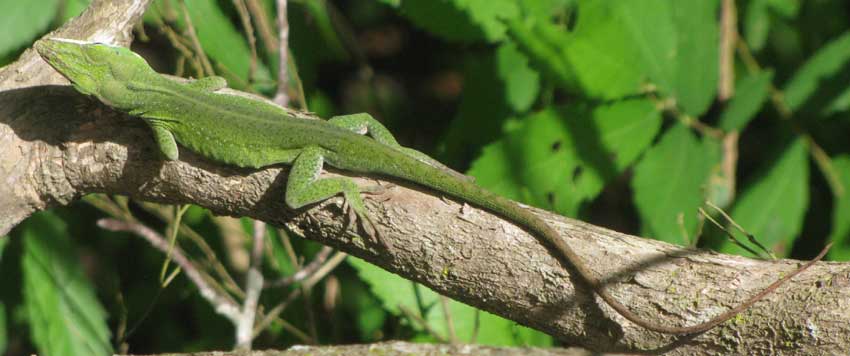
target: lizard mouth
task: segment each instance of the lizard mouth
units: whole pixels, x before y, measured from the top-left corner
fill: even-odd
[[[97,70],[94,64],[89,62],[83,46],[84,42],[61,39],[43,39],[34,44],[35,49],[46,62],[75,85],[78,90],[86,94],[92,94],[95,88],[94,81],[92,77],[92,71]]]

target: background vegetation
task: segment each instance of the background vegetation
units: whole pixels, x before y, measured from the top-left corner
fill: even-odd
[[[615,230],[674,243],[748,255],[811,258],[827,241],[836,242],[828,259],[850,261],[850,31],[850,4],[841,0],[756,0],[728,2],[717,0],[534,0],[395,0],[349,1],[293,0],[289,2],[291,106],[327,116],[367,111],[385,123],[404,144],[425,151],[456,169],[476,177],[478,183],[507,197]],[[254,224],[215,217],[199,207],[189,207],[181,221],[173,208],[95,194],[64,208],[34,215],[0,243],[0,353],[56,355],[230,349],[233,345],[233,326],[215,312],[182,274],[165,287],[160,274],[165,256],[131,234],[103,230],[96,222],[106,217],[142,223],[167,236],[179,225],[178,241],[205,276],[239,300]],[[255,340],[254,348],[282,348],[297,343],[333,344],[398,339],[429,342],[453,340],[499,345],[553,345],[550,337],[450,300],[352,257],[336,267],[328,249],[280,230],[268,229],[264,274],[270,279],[291,275],[314,260],[334,268],[323,278],[265,290],[260,301],[267,311],[284,299],[291,303]],[[234,88],[273,96],[278,72],[274,1],[156,0],[137,29],[134,47],[162,72],[194,77],[224,75]],[[86,0],[0,0],[0,63],[9,63],[38,37],[82,11]],[[770,252],[765,253],[732,226],[728,229],[744,241],[742,248],[706,219],[706,214],[727,226],[719,207]]]

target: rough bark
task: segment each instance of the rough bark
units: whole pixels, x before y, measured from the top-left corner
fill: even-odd
[[[792,354],[833,354],[850,348],[850,264],[819,263],[732,321],[703,334],[678,338],[649,332],[624,320],[574,279],[538,240],[514,225],[491,214],[401,181],[367,203],[387,246],[341,232],[346,223],[339,198],[297,212],[287,209],[282,201],[287,167],[252,170],[235,168],[208,161],[182,148],[178,162],[163,162],[145,124],[78,94],[70,86],[50,85],[62,80],[29,50],[15,63],[0,70],[0,178],[0,236],[33,212],[68,203],[85,194],[101,192],[166,203],[191,203],[206,207],[217,214],[254,217],[276,225],[286,225],[307,237],[360,257],[459,300],[554,335],[570,345],[580,345],[596,351],[669,351],[673,354],[787,353]],[[760,261],[682,248],[620,233],[539,211],[569,241],[598,275],[605,276],[615,296],[645,318],[673,325],[688,325],[706,320],[748,297],[799,264],[795,261]],[[147,1],[95,1],[91,10],[59,31],[63,36],[83,39],[101,36],[126,44],[130,27],[139,16]],[[377,184],[372,178],[356,178],[364,185]]]
[[[279,351],[273,350],[245,352],[210,352],[161,354],[156,356],[333,356],[337,355],[352,356],[363,356],[380,355],[393,356],[397,355],[402,356],[414,355],[425,356],[474,355],[483,356],[511,356],[515,355],[534,356],[578,356],[603,355],[601,354],[594,354],[586,350],[575,348],[564,349],[552,348],[540,348],[492,347],[477,345],[447,345],[419,344],[403,342],[386,342],[365,345],[313,346],[294,346],[286,350]],[[119,355],[123,356],[134,356],[132,355]],[[615,354],[604,354],[610,356]]]

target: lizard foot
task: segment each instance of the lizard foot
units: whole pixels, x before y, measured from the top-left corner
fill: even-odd
[[[367,211],[361,199],[344,199],[343,206],[343,211],[345,211],[347,217],[344,226],[344,231],[347,231],[355,221],[358,221],[360,226],[365,233],[367,237],[386,248],[392,247],[393,246],[384,239],[383,239],[376,224]],[[366,193],[372,194],[372,192],[364,191]],[[376,194],[380,194],[384,191],[382,191]]]

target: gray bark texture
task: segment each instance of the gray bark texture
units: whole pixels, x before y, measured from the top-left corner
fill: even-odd
[[[513,224],[487,212],[398,180],[385,193],[366,201],[387,246],[340,232],[346,226],[341,199],[333,199],[300,212],[287,209],[283,197],[287,167],[273,167],[255,171],[226,166],[181,150],[181,161],[163,162],[146,126],[139,120],[114,111],[76,92],[30,49],[15,63],[0,69],[0,173],[0,237],[33,212],[68,203],[88,193],[120,194],[147,201],[178,204],[193,203],[222,215],[249,216],[280,226],[285,225],[309,238],[357,256],[453,298],[554,335],[565,343],[600,352],[668,352],[675,355],[710,354],[842,354],[850,348],[850,263],[819,263],[734,319],[703,334],[677,337],[649,332],[623,319],[587,289],[533,236]],[[564,236],[596,273],[606,279],[614,296],[644,318],[671,325],[689,325],[705,321],[744,300],[801,263],[793,260],[761,261],[684,248],[624,234],[536,210]],[[130,29],[142,15],[148,0],[94,1],[88,11],[54,33],[58,36],[124,44],[131,41]],[[375,185],[377,179],[356,177],[364,185]]]
[[[447,345],[421,344],[402,342],[385,342],[380,343],[361,345],[313,346],[294,346],[286,350],[275,350],[240,352],[214,352],[161,354],[147,356],[337,356],[371,356],[375,355],[396,356],[407,356],[411,355],[428,356],[475,355],[482,356],[512,356],[516,355],[531,356],[580,356],[603,355],[598,353],[592,353],[586,350],[577,348],[528,348],[506,347],[491,347],[479,345]],[[616,354],[603,354],[609,356]],[[133,355],[119,355],[123,356],[135,356]]]

